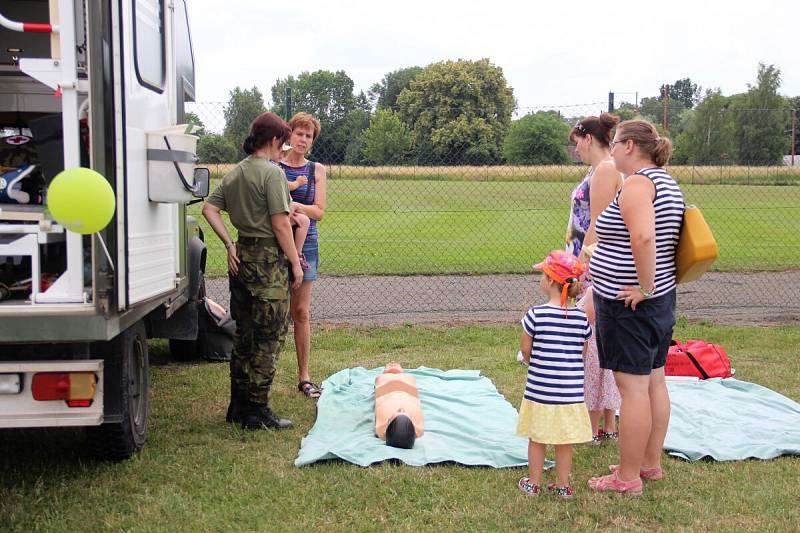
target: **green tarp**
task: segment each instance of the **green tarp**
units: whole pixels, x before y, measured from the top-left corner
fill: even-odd
[[[340,459],[362,466],[390,459],[396,459],[413,466],[445,462],[496,467],[515,467],[527,465],[527,440],[516,436],[517,411],[496,389],[493,383],[477,370],[441,370],[422,367],[405,371],[416,377],[424,418],[425,434],[415,442],[413,449],[401,449],[388,446],[374,435],[374,381],[383,368],[369,370],[360,367],[339,371],[323,382],[324,391],[317,404],[317,420],[307,436],[303,439],[295,465],[299,467],[327,459]]]
[[[707,458],[722,461],[753,458],[770,459],[787,454],[800,454],[800,405],[787,397],[760,385],[729,378],[700,381],[680,381],[668,382],[672,409],[669,427],[664,447],[671,455],[692,461]]]

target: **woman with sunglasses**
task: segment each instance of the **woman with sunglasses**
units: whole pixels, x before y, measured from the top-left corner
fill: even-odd
[[[670,404],[664,376],[664,367],[676,317],[676,299],[675,256],[684,210],[684,198],[680,187],[664,168],[672,152],[670,140],[660,135],[652,124],[643,120],[629,120],[619,124],[610,146],[615,165],[626,177],[617,198],[597,217],[596,230],[598,242],[590,264],[600,366],[612,370],[621,395],[619,447],[620,464],[610,466],[611,474],[592,478],[589,486],[598,492],[611,491],[637,496],[643,492],[642,479],[657,480],[662,478],[661,455],[670,415]]]

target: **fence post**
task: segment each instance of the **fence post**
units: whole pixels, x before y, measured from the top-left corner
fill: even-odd
[[[669,86],[668,84],[664,86],[662,102],[663,102],[663,127],[665,134],[668,134],[668,116],[669,94]]]
[[[792,108],[791,114],[792,112],[791,141],[791,165],[793,168],[795,164],[796,146],[796,141],[797,119],[797,110]]]

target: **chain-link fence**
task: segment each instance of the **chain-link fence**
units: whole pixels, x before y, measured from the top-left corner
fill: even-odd
[[[470,156],[456,150],[434,157],[440,164],[422,165],[418,159],[389,165],[331,163],[325,153],[311,153],[308,158],[327,164],[327,206],[325,218],[319,223],[320,278],[315,285],[312,312],[317,319],[381,321],[389,319],[413,320],[416,315],[468,321],[515,316],[538,299],[530,267],[551,249],[563,247],[572,190],[588,171],[563,139],[569,162],[554,165],[506,164],[501,160],[479,165],[463,163]],[[800,309],[800,236],[795,227],[800,215],[800,168],[784,164],[740,163],[724,154],[713,164],[670,165],[669,171],[681,183],[687,202],[700,206],[718,241],[721,253],[710,274],[699,281],[680,286],[679,307],[692,316],[712,318],[720,312],[739,313],[751,320],[783,312],[796,317]],[[201,219],[208,238],[207,286],[211,297],[227,303],[226,254],[219,241]],[[191,108],[207,131],[224,131],[224,104],[202,103]],[[602,103],[552,110],[566,122],[602,111]],[[220,179],[231,165],[208,164],[214,177]],[[733,133],[708,130],[708,145],[717,137]],[[789,130],[780,131],[789,152]],[[754,120],[771,110],[750,111]],[[783,111],[788,129],[790,111]]]

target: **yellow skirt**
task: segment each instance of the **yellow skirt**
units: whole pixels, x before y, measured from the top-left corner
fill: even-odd
[[[543,404],[523,399],[520,406],[517,430],[517,436],[528,438],[534,442],[545,444],[571,444],[587,442],[592,440],[591,425],[588,412],[585,403],[563,404]]]

